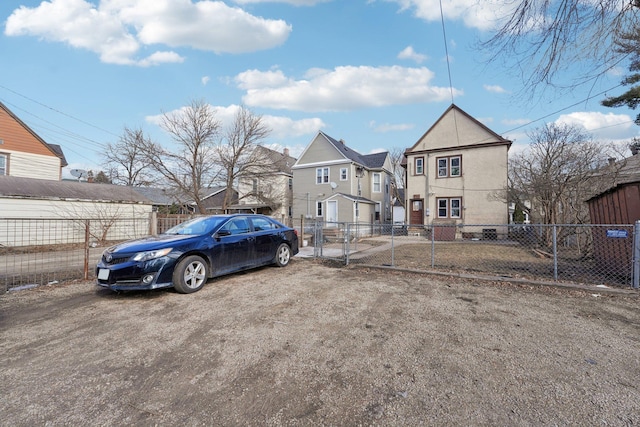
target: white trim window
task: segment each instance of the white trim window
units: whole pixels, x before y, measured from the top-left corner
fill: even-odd
[[[340,181],[347,181],[348,179],[348,168],[340,168]]]
[[[424,173],[424,157],[419,157],[415,158],[415,175],[423,175]]]
[[[323,167],[321,168],[317,168],[316,171],[316,184],[322,184],[329,183],[329,168],[327,167]]]
[[[457,177],[461,177],[461,156],[457,155],[459,156],[441,157],[437,159],[437,178]]]
[[[317,202],[316,203],[316,216],[319,217],[323,217],[323,202],[319,201]]]
[[[374,173],[372,174],[373,186],[372,185],[374,194],[375,193],[379,193],[382,191],[381,180],[381,173]]]
[[[0,154],[0,175],[7,175],[7,156],[8,155]]]
[[[437,198],[437,214],[438,218],[461,218],[461,198]]]

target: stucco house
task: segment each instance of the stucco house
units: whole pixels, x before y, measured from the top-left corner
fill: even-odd
[[[253,156],[257,157],[256,163],[269,165],[239,180],[237,202],[229,208],[233,211],[259,213],[268,215],[283,222],[288,223],[293,216],[293,177],[292,168],[297,159],[291,156],[289,150],[285,148],[282,152],[276,151],[263,146],[256,146]]]
[[[16,116],[13,112],[0,102],[0,175],[5,176],[26,177],[60,181],[62,174],[62,168],[68,165],[60,146],[47,143]]]
[[[360,223],[390,223],[392,219],[392,211],[390,191],[392,176],[392,168],[389,153],[385,152],[363,155],[348,147],[344,141],[335,139],[320,130],[307,146],[292,168],[293,176],[293,216],[324,221],[330,226],[339,222]]]
[[[407,223],[418,226],[440,224],[452,225],[469,224],[485,224],[489,225],[508,224],[508,206],[504,196],[508,178],[508,151],[512,142],[502,137],[454,104],[452,104],[430,128],[423,134],[413,146],[405,151],[406,163],[406,177],[405,200]]]

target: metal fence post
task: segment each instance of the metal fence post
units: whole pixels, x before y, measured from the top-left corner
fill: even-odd
[[[351,224],[347,222],[346,227],[346,233],[344,237],[343,235],[343,244],[345,260],[345,265],[348,266],[349,264],[349,256],[350,248],[349,244],[351,233],[350,235]]]
[[[558,281],[558,263],[557,242],[557,227],[555,223],[552,228],[553,232],[552,240],[553,244],[553,260],[554,260],[553,264],[554,274],[553,272],[554,281]]]
[[[431,268],[435,268],[435,234],[433,226],[430,228],[431,246]]]
[[[635,222],[633,238],[633,249],[634,247],[633,256],[633,271],[632,284],[633,288],[638,289],[640,286],[640,220]]]
[[[84,255],[83,276],[84,280],[88,280],[89,276],[89,262],[90,250],[89,252],[90,244],[90,220],[85,220],[85,227],[84,250]]]
[[[395,256],[394,237],[394,230],[395,228],[392,221],[391,228],[391,266],[394,267],[395,265],[395,259],[394,254]]]

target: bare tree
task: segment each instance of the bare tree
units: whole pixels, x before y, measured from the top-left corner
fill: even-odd
[[[483,43],[482,47],[494,52],[490,60],[501,58],[507,62],[516,61],[510,64],[517,73],[521,74],[525,82],[525,87],[532,95],[539,88],[551,85],[557,87],[564,85],[568,89],[602,76],[624,58],[624,53],[613,49],[614,42],[624,33],[638,28],[639,21],[638,12],[640,1],[601,0],[585,1],[511,0],[505,2],[505,16],[500,27],[492,37]],[[558,82],[558,73],[577,63],[583,66],[583,73],[569,82]]]
[[[194,100],[186,107],[177,112],[163,114],[161,126],[172,138],[177,147],[176,152],[165,149],[162,145],[145,139],[144,146],[145,157],[153,169],[168,181],[170,185],[194,202],[199,213],[206,214],[206,209],[203,203],[203,195],[201,191],[219,180],[221,170],[218,166],[216,144],[220,135],[220,123],[215,116],[215,112],[210,105],[201,100]]]
[[[241,180],[250,180],[254,177],[259,178],[277,172],[277,168],[261,150],[255,148],[269,135],[270,130],[263,122],[261,116],[256,115],[245,107],[241,107],[236,114],[234,121],[225,132],[224,137],[217,146],[217,160],[221,168],[221,178],[227,190],[223,204],[223,209],[227,209],[230,204],[234,186]]]
[[[403,189],[406,188],[406,181],[405,177],[406,169],[404,166],[404,162],[406,161],[405,150],[399,147],[393,147],[389,154],[392,167],[392,197],[396,198],[404,207],[404,201],[400,194],[399,189]]]
[[[528,135],[532,142],[527,151],[511,156],[509,167],[509,196],[514,203],[525,206],[527,202],[531,203],[533,220],[546,224],[571,224],[589,222],[585,201],[595,193],[596,183],[608,179],[601,172],[608,163],[607,151],[611,148],[595,142],[580,129],[570,125],[548,124],[536,129]]]
[[[131,186],[147,186],[152,182],[151,169],[151,165],[147,161],[144,149],[150,142],[149,138],[145,136],[141,128],[133,129],[125,127],[123,133],[118,142],[114,144],[108,143],[103,153],[105,159],[111,173],[110,179],[112,183],[117,184]]]

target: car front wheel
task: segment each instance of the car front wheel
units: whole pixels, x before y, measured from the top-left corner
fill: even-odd
[[[176,266],[173,273],[173,285],[177,292],[186,294],[198,291],[203,287],[207,280],[208,275],[206,262],[200,257],[195,255],[191,255],[181,260]]]
[[[283,267],[289,264],[291,256],[291,249],[286,243],[282,243],[278,248],[276,252],[275,259],[275,264],[280,267]]]

